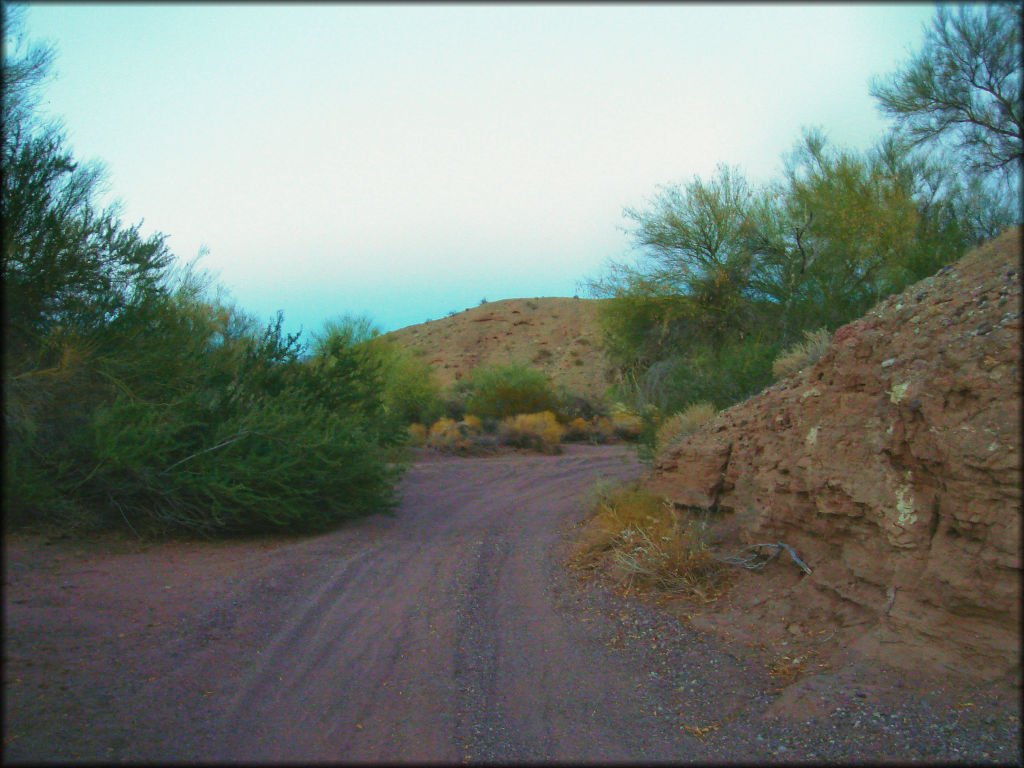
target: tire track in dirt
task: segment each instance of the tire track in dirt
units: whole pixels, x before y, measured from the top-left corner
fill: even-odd
[[[736,656],[731,645],[696,632],[668,611],[612,593],[600,580],[581,582],[563,566],[571,526],[584,516],[584,496],[597,480],[633,479],[641,470],[629,448],[571,445],[563,456],[425,457],[406,473],[396,514],[353,521],[333,532],[315,537],[227,543],[164,543],[137,551],[77,553],[51,546],[5,543],[4,761],[33,762],[73,759],[123,761],[457,762],[462,761],[714,761],[944,759],[961,755],[1002,760],[1019,753],[1019,707],[1007,718],[1001,692],[956,692],[973,706],[951,710],[945,688],[895,690],[895,703],[883,704],[889,681],[872,682],[861,666],[807,679],[800,722],[767,716],[781,692],[762,664]]]
[[[546,652],[564,653],[565,638],[541,631],[554,620],[547,582],[553,559],[552,547],[570,512],[578,512],[581,474],[636,474],[635,461],[620,454],[610,459],[581,456],[475,459],[424,464],[411,470],[398,521],[382,530],[369,548],[341,562],[321,590],[299,604],[261,654],[263,660],[243,678],[220,731],[239,735],[224,745],[218,758],[247,760],[311,758],[358,760],[459,760],[468,756],[529,757],[537,747],[549,752],[555,735],[544,714],[551,707],[535,700],[551,671],[545,665],[538,675],[526,674],[541,654],[537,642],[555,643]],[[519,697],[528,698],[529,726],[516,721]]]

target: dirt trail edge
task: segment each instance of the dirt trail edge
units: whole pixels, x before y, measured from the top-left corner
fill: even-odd
[[[330,534],[305,539],[209,544],[174,543],[96,550],[30,537],[12,537],[5,545],[4,760],[435,761],[714,761],[924,759],[1019,760],[1019,709],[1003,689],[950,687],[939,681],[898,680],[851,667],[809,678],[817,707],[779,707],[787,698],[763,660],[705,637],[659,606],[620,597],[598,582],[581,582],[563,566],[571,526],[584,516],[583,497],[596,480],[635,478],[641,471],[631,451],[620,447],[572,446],[563,455],[442,458],[415,463],[403,482],[399,514],[358,521]]]

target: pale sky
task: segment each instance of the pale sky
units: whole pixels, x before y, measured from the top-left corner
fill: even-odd
[[[887,128],[867,90],[872,76],[889,74],[920,48],[934,5],[910,4],[419,5],[415,4],[65,4],[27,3],[24,31],[30,41],[54,43],[58,58],[42,99],[48,113],[63,120],[76,158],[101,160],[108,168],[110,194],[124,202],[124,220],[169,235],[168,245],[184,262],[209,249],[199,264],[217,275],[239,306],[265,320],[283,309],[286,329],[317,332],[325,320],[344,314],[368,316],[384,331],[441,317],[489,299],[575,295],[580,280],[602,274],[608,261],[632,257],[621,209],[644,205],[659,185],[710,176],[719,162],[741,167],[755,183],[776,178],[802,127],[817,126],[841,146],[866,150]]]

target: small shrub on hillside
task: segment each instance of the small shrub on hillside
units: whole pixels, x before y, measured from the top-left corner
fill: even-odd
[[[551,411],[528,414],[521,414],[502,420],[499,430],[499,438],[506,444],[547,453],[556,453],[560,451],[560,442],[563,430],[556,417]]]
[[[532,362],[537,363],[537,364],[549,361],[553,358],[553,354],[550,349],[543,348],[538,351],[533,357]]]
[[[793,345],[782,351],[775,359],[772,364],[772,374],[776,380],[788,377],[814,364],[823,357],[831,341],[831,335],[825,327],[816,330],[803,332],[804,340]]]
[[[596,487],[591,515],[581,530],[571,556],[571,562],[579,568],[605,570],[610,577],[625,587],[653,588],[710,602],[716,598],[722,579],[722,566],[711,555],[704,542],[703,523],[686,518],[669,504],[636,484],[623,486],[602,484]]]
[[[557,409],[557,399],[546,377],[542,372],[519,365],[492,365],[478,368],[473,371],[468,388],[466,411],[485,419],[489,418],[498,420],[524,413],[532,413]]]
[[[671,445],[690,435],[714,417],[717,412],[713,404],[705,401],[692,404],[682,411],[666,418],[658,428],[656,438],[656,448],[659,453]]]

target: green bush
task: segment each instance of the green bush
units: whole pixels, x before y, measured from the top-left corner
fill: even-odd
[[[771,366],[778,346],[755,341],[744,341],[716,348],[696,347],[689,355],[676,357],[652,365],[627,394],[632,402],[653,405],[664,414],[681,410],[692,402],[707,401],[722,409],[754,395],[772,382]]]
[[[557,410],[558,401],[545,375],[539,371],[519,365],[491,365],[475,369],[470,380],[466,402],[466,411],[485,419],[501,420],[518,414]]]
[[[56,524],[68,529],[96,525],[127,525],[138,531],[202,534],[323,529],[347,517],[390,509],[398,466],[388,460],[408,434],[399,422],[429,409],[429,391],[409,384],[422,370],[383,351],[368,320],[346,318],[327,325],[308,351],[296,335],[282,334],[282,315],[265,325],[224,302],[212,282],[189,267],[177,268],[161,234],[143,240],[137,226],[123,226],[113,207],[101,212],[96,204],[102,175],[98,165],[78,163],[66,148],[60,130],[35,118],[36,89],[46,75],[53,51],[37,46],[20,55],[5,50],[3,65],[3,136],[4,418],[5,520],[11,524]],[[4,6],[4,39],[18,39]]]
[[[85,497],[120,514],[127,522],[151,531],[183,530],[205,534],[275,531],[320,530],[349,517],[390,508],[395,471],[385,462],[382,447],[373,440],[372,425],[357,416],[322,407],[311,408],[293,397],[264,398],[250,411],[211,425],[188,418],[199,410],[194,403],[178,402],[158,405],[121,398],[96,413],[92,423],[98,466],[82,492]]]
[[[16,481],[5,485],[5,507],[13,524],[48,523],[66,527],[125,526],[151,535],[175,531],[203,535],[268,531],[319,530],[354,515],[389,510],[398,469],[389,464],[388,447],[405,439],[385,413],[380,359],[370,348],[343,333],[328,334],[306,360],[296,337],[281,333],[282,316],[262,328],[253,318],[208,298],[194,275],[185,275],[177,287],[129,315],[115,328],[97,328],[87,337],[51,332],[49,348],[38,351],[31,370],[5,378],[5,415],[9,427],[4,471]]]
[[[428,424],[440,417],[444,410],[439,386],[429,365],[406,348],[392,342],[382,346],[384,377],[383,406],[387,416],[404,426],[414,423]]]

